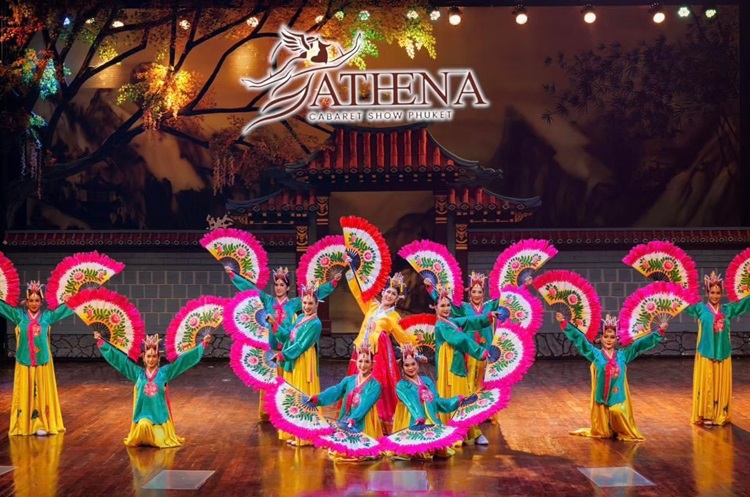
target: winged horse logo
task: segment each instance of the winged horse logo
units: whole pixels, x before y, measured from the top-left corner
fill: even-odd
[[[246,136],[255,128],[265,123],[282,120],[296,112],[307,100],[312,86],[310,82],[320,76],[322,72],[339,68],[356,56],[364,45],[362,33],[357,33],[352,46],[347,52],[337,43],[328,43],[319,35],[311,36],[304,32],[296,32],[283,25],[280,30],[280,39],[269,56],[269,62],[273,63],[282,48],[291,55],[279,69],[272,71],[264,79],[257,81],[243,77],[241,81],[250,91],[271,88],[269,100],[261,107],[258,117],[252,121],[243,129],[242,136]],[[307,78],[302,85],[293,90],[287,90],[292,82],[301,78]],[[330,60],[328,49],[334,45],[340,55]],[[300,62],[306,62],[300,68]]]

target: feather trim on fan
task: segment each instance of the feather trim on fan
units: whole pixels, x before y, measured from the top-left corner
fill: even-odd
[[[87,325],[97,331],[107,333],[109,343],[127,354],[133,361],[137,361],[141,354],[141,346],[145,338],[145,326],[137,309],[127,298],[117,293],[104,288],[83,290],[69,298],[66,303],[83,321]]]
[[[637,245],[623,258],[623,262],[632,267],[645,276],[652,279],[660,279],[678,284],[699,295],[699,288],[698,275],[694,261],[685,251],[670,242],[656,240],[643,244]]]
[[[192,349],[202,341],[202,332],[207,331],[211,333],[220,326],[223,320],[223,312],[226,300],[222,298],[211,296],[203,296],[186,303],[175,316],[169,324],[165,337],[165,355],[169,361],[173,361],[182,354]]]
[[[454,413],[448,425],[468,429],[481,423],[493,416],[494,414],[507,407],[510,401],[510,388],[500,388],[496,387],[477,392],[463,401],[459,407]]]
[[[492,346],[499,349],[499,360],[486,364],[483,382],[484,388],[509,388],[522,380],[535,361],[536,353],[534,334],[530,334],[523,330],[513,323],[500,324],[495,330]]]
[[[306,252],[302,255],[296,272],[297,284],[305,286],[316,280],[323,284],[331,280],[337,273],[346,271],[348,267],[345,261],[346,253],[346,248],[343,236],[337,235],[330,235],[319,240],[309,247]]]
[[[526,276],[542,267],[547,261],[558,253],[557,249],[547,240],[535,239],[525,239],[516,242],[500,253],[489,276],[489,286],[491,299],[496,299],[501,288],[506,285],[521,286],[525,283],[521,279],[522,274]]]
[[[84,289],[99,288],[113,276],[118,274],[125,268],[124,264],[96,251],[77,253],[63,259],[52,271],[47,286],[46,299],[49,309],[53,310],[79,291]]]
[[[224,328],[233,340],[246,342],[265,350],[270,350],[268,324],[266,320],[267,314],[257,290],[247,290],[236,294],[224,307]]]
[[[405,317],[400,319],[399,324],[407,334],[416,338],[418,346],[430,348],[434,351],[436,346],[435,335],[435,328],[437,317],[435,313],[423,313]]]
[[[273,424],[279,430],[284,431],[300,438],[312,441],[317,437],[332,433],[335,429],[320,413],[317,407],[310,403],[310,397],[288,383],[282,377],[277,377],[275,386],[270,389],[264,397],[263,402]]]
[[[390,451],[397,455],[409,456],[443,449],[463,440],[466,435],[466,429],[454,426],[423,424],[411,426],[379,439],[382,451]]]
[[[416,240],[402,247],[398,252],[401,257],[408,261],[412,268],[424,279],[429,279],[435,287],[439,286],[452,288],[452,302],[458,302],[462,301],[464,288],[461,270],[457,261],[444,245],[428,240]]]
[[[342,454],[346,457],[351,458],[376,457],[380,455],[382,448],[380,441],[360,431],[336,424],[331,426],[335,426],[333,433],[316,437],[313,443],[316,447],[330,450],[337,453]]]
[[[369,301],[379,294],[386,285],[390,274],[392,261],[389,249],[380,231],[373,225],[363,218],[355,216],[348,216],[340,218],[340,223],[343,229],[347,254],[351,259],[351,265],[361,290],[362,298],[365,302]]]
[[[501,291],[499,296],[498,305],[505,308],[509,311],[509,316],[508,321],[516,324],[529,334],[533,335],[540,329],[543,323],[543,306],[539,299],[534,296],[524,287],[518,287],[510,285],[506,285]]]
[[[12,307],[16,307],[18,305],[20,294],[20,282],[17,270],[12,262],[0,251],[0,300],[2,300]]]
[[[750,248],[744,250],[735,256],[730,263],[727,270],[725,284],[727,295],[731,301],[736,302],[750,295]]]
[[[658,325],[664,322],[664,317],[670,318],[676,316],[689,306],[697,303],[700,299],[696,294],[676,283],[654,282],[638,290],[626,298],[619,316],[618,331],[618,339],[623,346],[627,346],[639,338],[652,332],[652,327],[654,323]]]
[[[599,298],[593,286],[584,278],[578,274],[571,271],[561,270],[554,270],[542,274],[534,279],[533,285],[542,296],[549,306],[559,304],[565,306],[567,313],[566,318],[575,326],[586,335],[587,339],[593,342],[598,334],[601,320],[601,306]]]
[[[246,385],[257,390],[268,390],[276,387],[277,365],[272,359],[275,354],[271,351],[267,351],[244,342],[234,341],[230,351],[230,364],[233,370],[240,380]]]
[[[200,241],[201,245],[211,253],[221,264],[255,284],[259,288],[265,288],[269,278],[267,253],[260,243],[251,233],[233,228],[221,228],[205,234]]]

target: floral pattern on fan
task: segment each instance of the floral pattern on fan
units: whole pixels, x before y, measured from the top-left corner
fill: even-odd
[[[398,254],[409,262],[412,268],[424,279],[430,280],[434,288],[439,285],[444,288],[450,288],[452,292],[452,300],[459,303],[463,296],[464,289],[460,267],[455,258],[444,245],[428,240],[416,240],[404,246],[399,250]]]
[[[520,381],[535,361],[535,347],[533,335],[513,324],[506,323],[496,327],[492,347],[498,349],[498,360],[486,364],[483,383],[485,388],[500,387],[509,387]]]
[[[635,245],[623,259],[624,263],[634,268],[648,278],[665,280],[672,283],[678,284],[691,291],[697,293],[699,289],[698,276],[695,264],[691,257],[680,248],[670,242],[655,240],[645,244]]]
[[[507,285],[501,290],[499,298],[498,305],[505,308],[509,311],[509,321],[532,333],[536,333],[541,326],[543,321],[543,308],[541,302],[529,292],[526,288]]]
[[[510,399],[509,388],[493,388],[477,392],[463,401],[448,423],[449,426],[455,426],[468,429],[472,426],[479,424],[507,406]]]
[[[391,269],[391,255],[383,237],[376,227],[364,219],[354,216],[342,217],[340,221],[343,230],[347,256],[351,259],[351,265],[361,289],[363,301],[368,301],[375,297],[385,286]]]
[[[220,263],[253,283],[260,288],[265,287],[269,277],[267,265],[268,261],[267,253],[258,240],[251,233],[232,228],[221,228],[208,233],[200,240],[201,245],[209,251]]]
[[[553,270],[545,273],[534,279],[533,285],[549,305],[563,305],[567,311],[567,320],[585,334],[589,341],[593,341],[598,333],[601,319],[601,305],[597,294],[593,286],[585,279],[576,273],[564,270]]]
[[[307,252],[300,258],[299,266],[296,273],[298,285],[303,285],[307,286],[310,282],[318,281],[322,284],[332,280],[336,274],[347,270],[347,265],[345,261],[346,253],[346,248],[343,236],[338,235],[336,236],[327,236],[316,242],[308,248]]]
[[[400,455],[411,455],[446,448],[464,439],[466,433],[464,429],[453,426],[441,425],[423,424],[408,427],[381,439],[381,443],[383,450],[387,450]]]
[[[333,432],[334,428],[320,413],[317,407],[310,403],[310,397],[305,394],[279,377],[276,381],[276,386],[271,389],[270,394],[264,397],[264,404],[274,426],[278,429],[292,434],[303,439],[312,440],[317,436],[325,435]]]
[[[269,350],[269,331],[266,319],[268,315],[257,290],[247,290],[237,294],[224,308],[224,326],[227,332],[235,340],[246,342],[266,350]]]
[[[265,390],[275,387],[277,375],[277,364],[273,361],[274,353],[271,351],[267,351],[249,344],[236,341],[232,345],[230,353],[230,365],[237,376],[248,386],[258,390]]]
[[[640,337],[651,333],[656,324],[660,324],[661,320],[675,317],[690,305],[695,303],[700,299],[697,295],[677,283],[655,282],[641,288],[626,298],[621,311],[618,324],[618,339],[624,347]]]
[[[225,299],[211,296],[204,296],[188,302],[171,321],[165,336],[165,351],[168,360],[173,361],[180,355],[194,348],[202,341],[205,334],[210,333],[220,326],[223,320],[223,314]]]
[[[118,274],[125,268],[124,264],[114,260],[107,256],[94,251],[93,252],[79,253],[66,257],[53,270],[48,281],[46,296],[47,304],[50,309],[55,309],[81,290],[99,288],[113,276]]]
[[[15,307],[18,303],[20,295],[20,279],[19,281],[17,270],[11,261],[0,251],[0,300],[4,301],[10,306]]]
[[[408,334],[415,337],[419,346],[427,347],[434,351],[436,346],[435,336],[436,314],[423,313],[409,316],[400,319],[399,324]]]
[[[377,456],[381,451],[381,445],[379,441],[360,431],[340,425],[336,425],[334,433],[320,436],[313,442],[316,447],[329,449],[352,458],[361,457]]]
[[[506,285],[520,286],[525,283],[522,278],[541,268],[549,259],[557,254],[557,250],[548,240],[534,239],[526,239],[516,242],[500,253],[489,276],[489,287],[492,298],[497,298],[497,292]]]
[[[733,258],[728,267],[726,275],[726,289],[728,298],[732,301],[736,302],[750,295],[750,248],[743,251]]]

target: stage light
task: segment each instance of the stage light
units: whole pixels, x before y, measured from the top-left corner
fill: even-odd
[[[73,20],[71,16],[67,15],[66,15],[63,20],[62,26],[67,27],[71,25]]]
[[[316,24],[320,24],[324,19],[324,16],[322,15],[318,15],[317,17],[316,15],[315,22]]]
[[[681,6],[678,10],[678,16],[682,18],[684,18],[689,17],[690,13],[691,13],[689,7],[685,6]]]
[[[411,9],[407,12],[406,17],[411,20],[415,20],[418,19],[419,15],[417,11],[413,9]]]
[[[706,5],[703,10],[705,17],[709,19],[713,19],[718,13],[718,11],[716,7],[712,5]]]
[[[185,19],[181,19],[183,20],[180,20],[179,25],[183,30],[187,30],[190,29],[190,25],[191,26],[189,21]]]
[[[365,21],[369,20],[370,16],[370,15],[369,11],[365,10],[361,10],[359,13],[359,18],[361,21]]]
[[[589,24],[595,23],[597,17],[593,6],[589,3],[584,6],[581,12],[584,16],[584,21]]]
[[[436,21],[440,18],[441,14],[439,9],[437,8],[433,8],[430,12],[429,16],[431,20],[431,21],[435,22]]]
[[[455,26],[461,23],[462,17],[461,10],[457,7],[454,6],[449,9],[448,14],[448,19],[450,24]]]
[[[259,23],[259,21],[257,17],[251,17],[246,20],[247,25],[253,28],[257,27]]]
[[[659,24],[663,22],[666,18],[662,5],[658,2],[654,3],[651,7],[648,12],[652,15],[652,19],[655,23]]]
[[[517,24],[521,25],[526,24],[528,20],[528,16],[527,11],[523,4],[519,4],[513,11],[513,15],[515,16],[515,20]]]
[[[85,24],[89,25],[94,23],[95,22],[95,18],[90,18],[85,21]]]
[[[122,21],[116,20],[112,22],[111,26],[114,28],[120,28],[124,26],[124,24]]]

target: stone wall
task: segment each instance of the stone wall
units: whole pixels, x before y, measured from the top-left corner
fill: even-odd
[[[110,250],[106,254],[126,264],[126,269],[107,284],[107,288],[127,296],[141,312],[148,332],[164,332],[172,318],[187,301],[202,295],[231,296],[236,290],[216,261],[204,251],[174,252],[139,252]],[[602,301],[604,312],[617,313],[626,297],[648,282],[644,277],[621,262],[625,251],[565,251],[557,255],[544,269],[568,269],[579,273],[593,283]],[[98,358],[91,332],[78,318],[74,317],[54,325],[52,333],[53,354],[58,358]],[[697,326],[693,319],[683,315],[671,321],[667,339],[649,355],[694,355]],[[29,253],[12,252],[6,254],[17,266],[22,283],[32,279],[46,280],[54,266],[71,252]],[[575,355],[575,351],[559,330],[552,311],[547,306],[543,326],[536,338],[538,357],[559,357]],[[717,270],[723,273],[737,250],[691,250],[701,275],[706,271]],[[335,334],[322,337],[320,347],[321,356],[342,359],[350,356],[353,335]],[[735,355],[750,355],[750,315],[732,321],[732,342]],[[489,272],[498,253],[476,252],[469,255],[470,270]],[[231,342],[220,329],[210,350],[210,357],[228,357]],[[270,253],[270,267],[282,265],[292,268],[295,263],[294,253]],[[7,329],[7,350],[10,357],[14,355],[16,341],[10,323]]]

